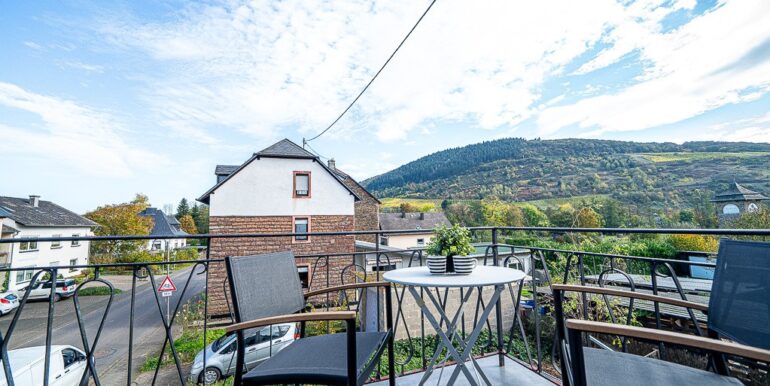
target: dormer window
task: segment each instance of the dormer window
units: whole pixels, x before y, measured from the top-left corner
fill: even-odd
[[[295,171],[293,175],[294,180],[293,185],[293,198],[309,198],[311,195],[311,187],[310,172],[300,171]]]

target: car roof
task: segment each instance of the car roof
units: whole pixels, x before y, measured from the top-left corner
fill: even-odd
[[[38,360],[42,360],[45,356],[45,346],[33,346],[35,347],[30,347],[12,350],[8,351],[9,364],[10,364],[12,371],[12,375],[15,371],[17,373],[29,367]],[[65,345],[51,345],[51,354],[67,348],[74,348],[76,347]],[[0,371],[0,380],[5,380],[5,375],[3,371]]]

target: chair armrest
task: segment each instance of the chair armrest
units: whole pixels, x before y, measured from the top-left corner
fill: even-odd
[[[675,332],[639,327],[590,321],[569,319],[565,322],[568,329],[585,332],[625,336],[645,340],[685,346],[738,356],[763,362],[770,363],[770,351],[741,344],[704,337],[683,334]]]
[[[384,282],[381,281],[377,282],[367,282],[347,284],[338,286],[330,287],[313,291],[309,291],[304,295],[306,299],[310,297],[331,292],[339,291],[343,290],[363,288],[370,287],[390,287],[390,282]]]
[[[252,328],[284,323],[310,321],[345,320],[354,320],[357,314],[353,311],[331,311],[329,312],[316,312],[282,315],[263,318],[253,320],[230,325],[225,329],[227,333]]]
[[[708,312],[708,305],[684,300],[671,298],[639,292],[622,290],[603,287],[595,287],[578,285],[558,284],[553,284],[551,288],[555,291],[589,293],[632,298],[657,302],[698,310],[704,312]]]

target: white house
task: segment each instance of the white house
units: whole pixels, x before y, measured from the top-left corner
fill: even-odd
[[[360,201],[360,196],[342,178],[340,173],[331,168],[314,155],[288,139],[284,139],[254,154],[240,165],[220,165],[215,168],[216,184],[197,199],[209,206],[209,228],[211,234],[264,233],[351,232],[355,230],[356,203]],[[352,235],[315,236],[297,235],[292,237],[277,237],[212,239],[210,248],[211,258],[218,258],[291,250],[296,255],[347,253],[355,251],[354,239]],[[326,283],[325,271],[312,272],[315,258],[298,258],[296,262],[304,287],[311,287],[313,279]],[[210,285],[219,287],[226,276],[224,266],[212,264],[209,268]],[[216,304],[212,314],[227,313],[225,293],[210,293],[210,304]],[[335,259],[330,262],[331,282],[340,281],[340,270],[350,263],[348,259]]]
[[[402,212],[398,213],[380,213],[379,218],[379,226],[382,231],[405,230],[424,230],[424,232],[404,234],[390,234],[384,233],[381,237],[379,244],[399,249],[424,248],[430,242],[434,234],[432,229],[441,226],[451,227],[451,224],[443,212],[427,212],[409,213]]]
[[[174,250],[179,248],[183,248],[187,246],[187,240],[185,237],[189,235],[181,229],[179,221],[174,216],[166,215],[162,210],[150,207],[139,213],[140,216],[149,217],[153,219],[154,223],[150,236],[169,237],[176,237],[172,239],[153,239],[148,241],[147,245],[147,249],[151,251],[157,251]]]
[[[93,235],[91,229],[98,224],[52,202],[40,200],[40,196],[32,195],[28,198],[0,197],[0,221],[2,230],[0,235],[3,239],[16,238],[75,237]],[[15,271],[8,279],[8,289],[13,290],[23,287],[31,280],[36,267],[85,265],[89,262],[89,241],[69,241],[39,242],[34,241],[20,243],[0,244],[0,260],[6,268],[30,268],[22,271]],[[81,273],[79,269],[60,269],[59,274],[68,277]]]

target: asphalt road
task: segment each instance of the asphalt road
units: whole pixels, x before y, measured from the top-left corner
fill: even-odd
[[[191,268],[186,268],[170,275],[177,289],[173,296],[166,298],[160,297],[160,311],[151,286],[148,280],[137,282],[134,317],[133,370],[134,378],[146,355],[159,352],[165,335],[160,312],[166,313],[166,299],[168,299],[171,313],[179,300],[182,290],[189,277]],[[129,325],[131,318],[131,300],[130,291],[126,291],[114,297],[96,348],[95,355],[98,375],[103,385],[126,384],[127,376],[129,341]],[[22,312],[9,344],[10,349],[42,345],[45,345],[47,320],[48,302],[29,302]],[[53,344],[73,345],[82,349],[83,343],[75,312],[74,301],[70,297],[55,304],[53,335]],[[86,332],[91,345],[101,320],[107,301],[107,296],[79,297],[81,311],[84,316]],[[205,290],[205,276],[193,273],[182,304]],[[13,317],[13,313],[0,318],[0,331],[4,332],[3,337],[7,337],[7,331]],[[165,275],[156,275],[156,288],[160,283]]]

